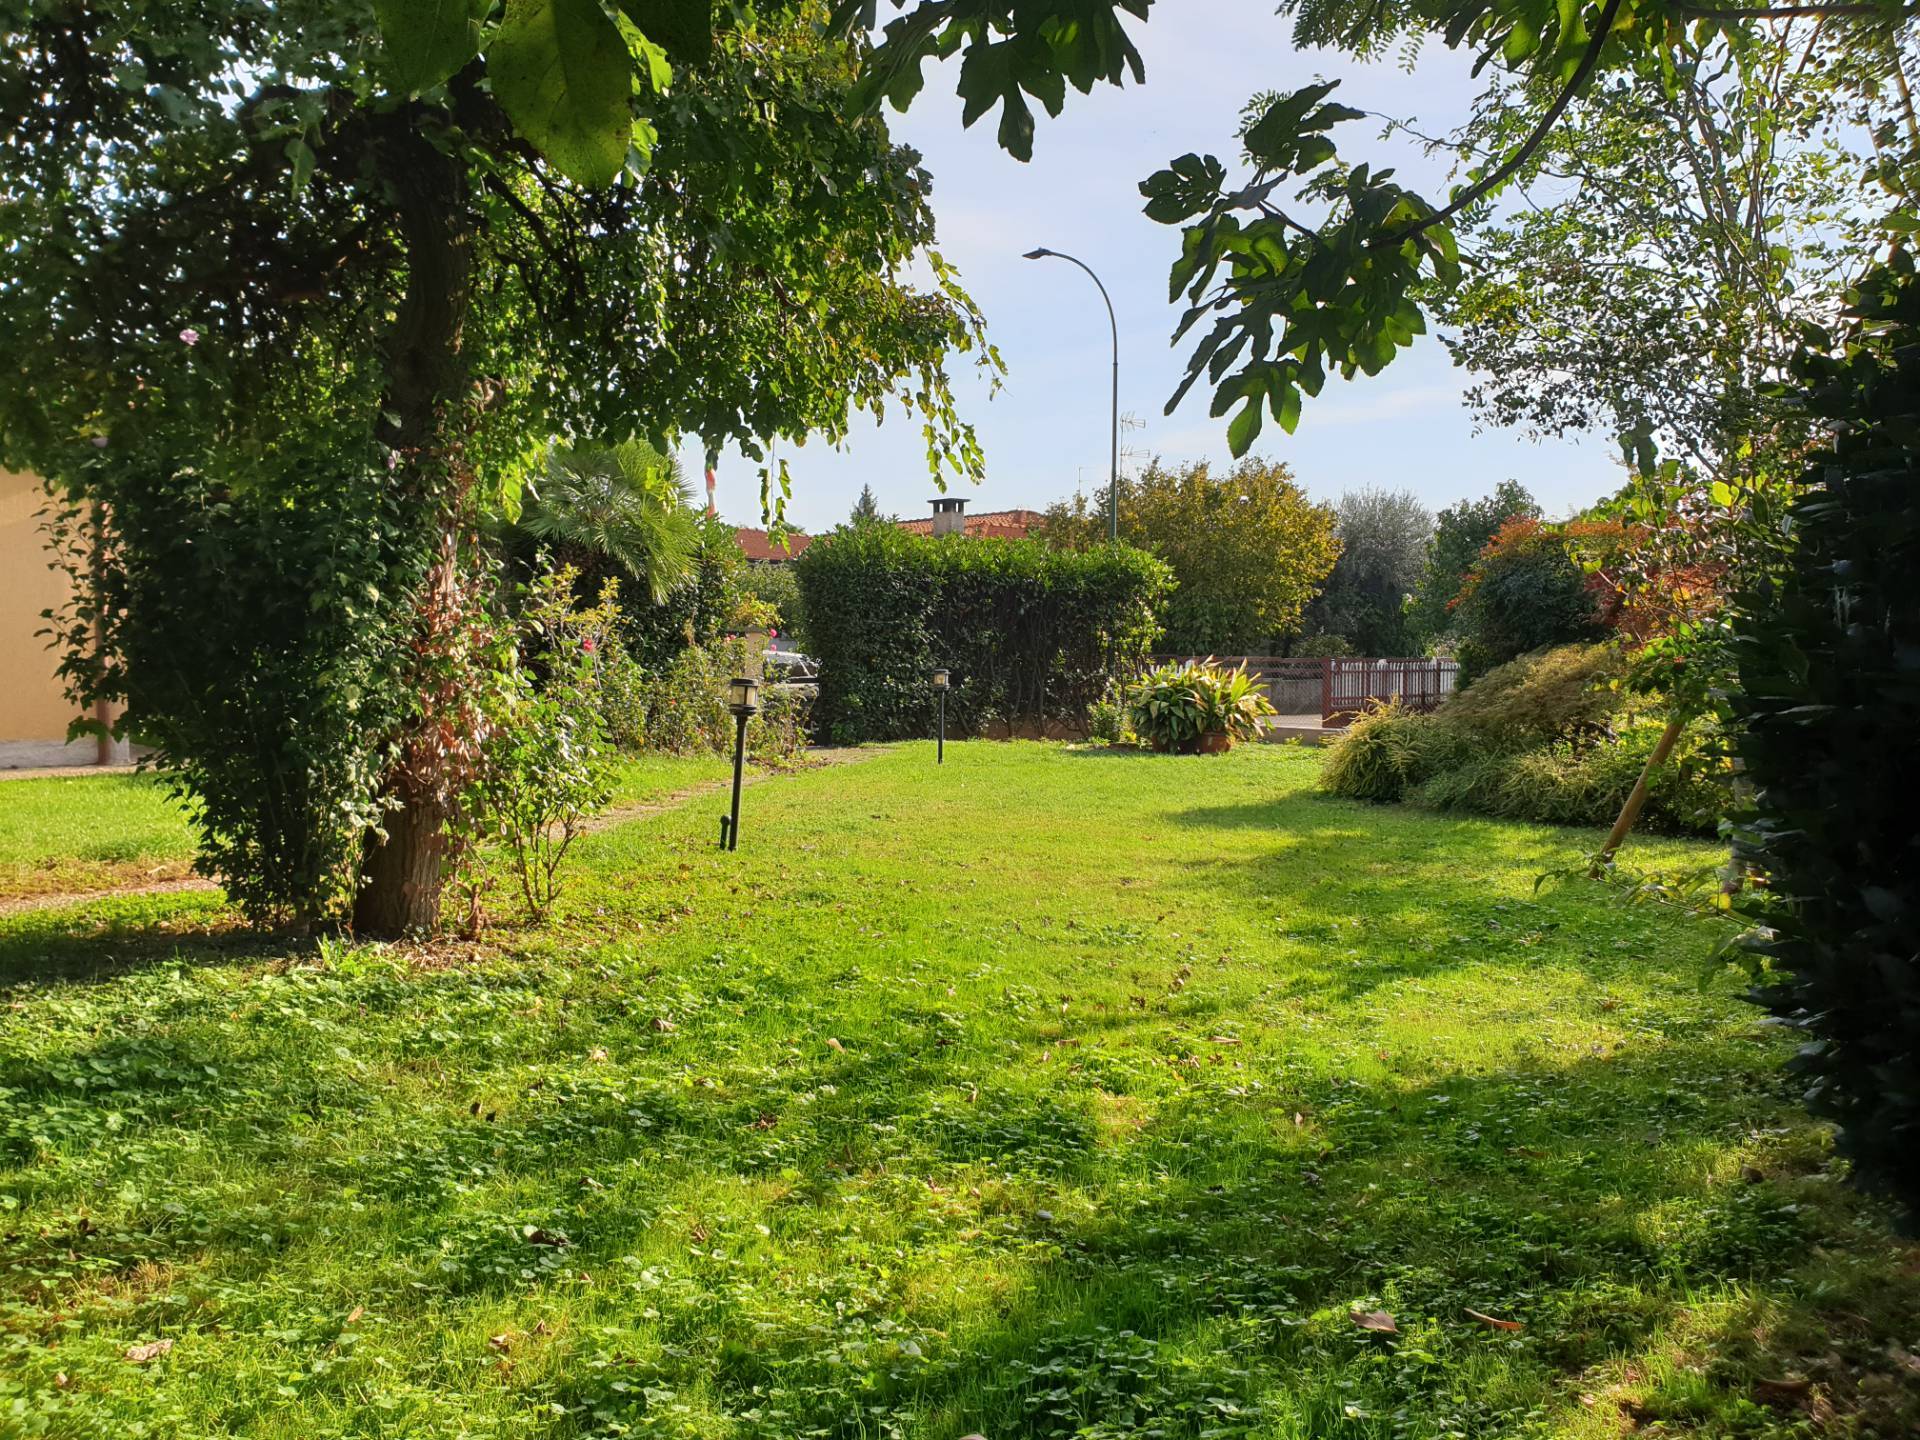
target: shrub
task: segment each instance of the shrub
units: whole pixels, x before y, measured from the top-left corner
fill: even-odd
[[[1196,668],[1195,683],[1201,702],[1202,734],[1225,734],[1235,740],[1258,739],[1262,720],[1277,712],[1242,665],[1230,670],[1209,663]]]
[[[726,636],[708,646],[687,645],[662,670],[650,674],[635,668],[619,682],[619,709],[638,737],[631,747],[677,754],[732,753],[736,725],[726,699],[730,678],[756,672],[758,667],[742,637]],[[762,687],[762,709],[747,728],[748,753],[759,763],[781,765],[793,763],[807,744],[811,688],[770,683]]]
[[[468,933],[479,930],[484,882],[475,877],[480,842],[491,839],[506,847],[530,915],[543,919],[560,893],[559,869],[589,814],[603,807],[611,796],[610,749],[600,703],[600,660],[619,618],[611,583],[598,606],[580,609],[574,601],[575,571],[566,567],[537,576],[516,619],[496,634],[496,667],[479,707],[483,725],[478,763],[448,829],[455,890],[466,898]]]
[[[1321,777],[1322,788],[1350,798],[1384,802],[1402,801],[1410,788],[1426,779],[1432,768],[1430,752],[1436,727],[1431,719],[1410,712],[1395,703],[1373,706],[1348,725],[1327,749]]]
[[[1157,667],[1140,677],[1126,692],[1126,718],[1135,732],[1158,750],[1189,751],[1196,749],[1203,735],[1224,734],[1234,740],[1257,739],[1263,718],[1276,712],[1243,667],[1230,669],[1210,663],[1183,662]]]
[[[1516,517],[1499,528],[1469,572],[1454,606],[1454,622],[1459,636],[1458,655],[1463,683],[1521,655],[1550,646],[1598,640],[1606,633],[1589,579],[1557,530],[1529,517]]]
[[[1626,662],[1618,650],[1607,644],[1573,644],[1536,652],[1494,667],[1446,702],[1445,718],[1499,744],[1517,745],[1603,734],[1624,703],[1617,685],[1626,675]]]
[[[433,556],[431,530],[405,518],[380,465],[356,466],[344,442],[320,462],[293,458],[238,487],[140,451],[100,450],[87,477],[92,505],[65,506],[49,528],[74,585],[72,606],[51,619],[68,657],[61,667],[78,701],[123,700],[122,732],[140,736],[200,832],[195,869],[219,881],[252,923],[306,925],[337,916],[351,900],[364,837],[381,822],[380,785],[414,695],[404,679],[415,596]],[[92,545],[98,516],[106,517],[104,547]]]
[[[1357,719],[1329,748],[1322,771],[1321,788],[1349,798],[1389,802],[1406,800],[1435,810],[1459,810],[1539,823],[1594,826],[1610,824],[1638,777],[1663,727],[1657,720],[1633,724],[1614,738],[1526,744],[1495,742],[1450,718],[1451,703],[1436,715],[1415,715],[1395,706],[1377,707]],[[1651,828],[1689,834],[1712,833],[1725,802],[1724,763],[1709,738],[1696,726],[1652,779],[1643,821]]]
[[[1143,675],[1128,691],[1127,712],[1132,729],[1156,749],[1168,751],[1184,751],[1194,749],[1203,730],[1202,699],[1194,679],[1195,667],[1186,663],[1157,667]]]
[[[743,588],[748,567],[731,527],[718,519],[702,516],[698,522],[698,539],[691,576],[655,605],[629,604],[622,613],[620,636],[623,647],[647,673],[660,673],[688,646],[706,647],[719,643],[726,634],[744,629],[743,603],[748,599]]]
[[[841,529],[817,540],[793,564],[820,673],[816,722],[839,743],[928,735],[937,721],[929,675],[936,667],[949,669],[948,732],[977,733],[991,721],[1084,727],[1090,706],[1103,694],[1110,672],[1134,669],[1158,632],[1158,614],[1172,580],[1166,566],[1137,549],[1107,546],[1083,552],[1053,550],[1035,541],[926,536],[872,524]]]
[[[1731,706],[1744,727],[1737,747],[1755,791],[1751,812],[1740,817],[1738,854],[1765,876],[1766,887],[1749,906],[1761,924],[1749,943],[1762,1003],[1805,1038],[1797,1061],[1812,1109],[1837,1121],[1839,1145],[1861,1181],[1895,1196],[1920,1216],[1920,871],[1913,800],[1920,786],[1920,528],[1915,519],[1920,470],[1920,284],[1910,256],[1896,250],[1888,263],[1862,280],[1845,350],[1832,357],[1803,352],[1794,365],[1814,415],[1829,425],[1830,445],[1812,456],[1790,518],[1798,544],[1785,568],[1739,596],[1735,648],[1740,679]]]
[[[1122,744],[1135,736],[1129,722],[1128,710],[1123,700],[1114,698],[1111,693],[1088,707],[1088,739],[1109,744]]]

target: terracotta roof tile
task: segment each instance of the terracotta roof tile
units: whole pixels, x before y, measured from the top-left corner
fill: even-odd
[[[770,540],[767,530],[740,526],[735,532],[736,540],[748,561],[765,562],[784,562],[798,557],[812,542],[812,537],[800,532],[789,532],[785,538],[784,548]]]
[[[966,515],[964,532],[966,536],[1012,539],[1026,538],[1044,519],[1043,513],[1032,509],[1017,508]],[[932,534],[932,521],[929,517],[896,522],[902,529],[919,534]]]

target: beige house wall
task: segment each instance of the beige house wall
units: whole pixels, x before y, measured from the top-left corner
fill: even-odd
[[[41,528],[45,494],[38,478],[0,471],[0,745],[35,741],[42,745],[64,743],[69,723],[78,713],[65,696],[56,672],[59,657],[39,632],[47,626],[41,612],[62,605],[69,594],[65,576],[49,566],[52,556]],[[95,745],[90,741],[69,748],[83,761],[92,759]]]

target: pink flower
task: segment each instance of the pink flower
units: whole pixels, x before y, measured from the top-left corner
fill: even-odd
[[[778,629],[770,629],[768,633],[770,639],[777,639],[779,635]]]
[[[585,652],[590,654],[595,652],[596,648],[596,643],[595,638],[591,636],[583,637],[581,647]]]
[[[105,448],[109,442],[107,436],[102,434],[91,437],[91,442],[94,447],[99,448]]]
[[[196,329],[189,327],[181,331],[179,337],[181,341],[190,347],[196,345],[201,337]]]

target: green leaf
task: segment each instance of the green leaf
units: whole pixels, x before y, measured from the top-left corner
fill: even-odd
[[[606,185],[620,174],[632,139],[632,62],[622,35],[593,0],[508,0],[506,15],[489,50],[489,70],[494,94],[518,130],[562,173],[584,185]]]
[[[620,0],[619,8],[647,38],[661,47],[672,60],[693,65],[709,58],[713,49],[714,25],[711,0]]]
[[[479,25],[470,12],[470,0],[374,0],[374,12],[385,46],[387,65],[397,89],[414,94],[445,81],[477,54],[479,47]]]
[[[1514,66],[1531,57],[1540,47],[1541,39],[1537,30],[1524,19],[1518,19],[1507,37],[1502,50],[1503,58],[1509,66]]]
[[[295,136],[288,141],[285,150],[291,169],[290,183],[292,191],[297,194],[305,188],[310,179],[316,164],[315,152],[302,136]]]
[[[1276,417],[1283,430],[1290,435],[1295,432],[1301,413],[1301,392],[1293,384],[1281,381],[1279,387],[1275,411]]]
[[[1261,431],[1263,423],[1263,409],[1260,395],[1251,396],[1229,423],[1228,438],[1231,453],[1236,460],[1245,454]]]

